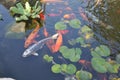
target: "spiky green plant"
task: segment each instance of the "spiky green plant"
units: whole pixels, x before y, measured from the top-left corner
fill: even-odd
[[[10,11],[13,13],[11,14],[15,16],[15,20],[17,21],[26,20],[30,20],[28,19],[32,18],[30,19],[39,18],[39,14],[42,12],[42,8],[39,1],[36,1],[35,5],[32,7],[30,6],[29,2],[26,2],[25,5],[22,5],[22,3],[17,3],[16,6],[10,8]]]

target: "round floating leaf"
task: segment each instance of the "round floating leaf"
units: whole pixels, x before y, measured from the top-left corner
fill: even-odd
[[[81,29],[81,32],[84,33],[91,32],[92,31],[89,27],[85,25],[85,27],[84,25]]]
[[[76,72],[76,68],[73,64],[69,64],[67,67],[67,70],[66,70],[68,74],[74,74]]]
[[[52,72],[56,73],[60,73],[61,71],[61,65],[60,64],[56,64],[51,67]]]
[[[92,74],[89,72],[81,70],[82,71],[78,71],[77,70],[76,75],[77,80],[91,80],[92,78]]]
[[[68,47],[66,46],[61,46],[59,51],[62,53],[63,53],[67,52],[65,51],[68,50]]]
[[[48,62],[51,62],[53,59],[53,57],[49,56],[47,54],[43,56],[43,59]]]
[[[84,38],[82,37],[78,37],[76,40],[76,42],[81,44],[82,45],[86,44],[85,43]]]
[[[96,47],[95,51],[97,51],[95,52],[102,56],[109,56],[110,54],[110,50],[107,46],[103,45],[98,46],[100,47]]]
[[[60,48],[60,52],[61,52],[63,57],[67,59],[70,57],[70,52],[69,54],[70,50],[65,46],[61,46]]]
[[[97,58],[99,57],[95,58],[92,58],[91,65],[92,63],[93,70],[94,68],[97,72],[102,73],[106,73],[107,71],[107,69],[105,65],[106,63],[104,59],[102,58]]]
[[[91,55],[94,57],[102,58],[101,57],[101,56],[94,51],[91,51]]]
[[[80,56],[82,52],[80,48],[76,48],[74,51],[76,52],[72,53],[74,55],[70,57],[70,61],[75,62],[79,61],[80,57]]]
[[[55,25],[55,29],[58,30],[64,30],[68,27],[67,26],[64,22],[57,22]]]
[[[119,53],[116,57],[117,64],[118,62],[120,65],[120,55]]]
[[[62,64],[61,67],[61,71],[66,73],[67,68],[67,64]]]
[[[74,19],[70,21],[69,24],[71,27],[76,29],[80,28],[81,23],[79,19]]]
[[[119,64],[111,64],[107,62],[106,62],[105,66],[107,67],[108,72],[113,73],[118,73],[118,70],[120,66]]]

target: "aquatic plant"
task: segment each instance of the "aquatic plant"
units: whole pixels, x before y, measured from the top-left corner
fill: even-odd
[[[75,29],[79,29],[78,34],[80,34],[79,36],[70,40],[68,40],[68,43],[72,46],[71,47],[65,46],[67,45],[62,45],[59,50],[59,52],[61,56],[59,59],[61,59],[66,62],[64,63],[65,64],[57,63],[56,64],[55,60],[53,60],[53,58],[49,61],[51,61],[53,65],[52,64],[51,71],[54,73],[60,73],[64,75],[65,76],[65,80],[91,80],[93,76],[93,73],[86,70],[85,67],[88,67],[99,73],[118,73],[120,65],[119,62],[120,58],[119,54],[118,56],[117,54],[116,61],[115,60],[112,62],[106,59],[110,58],[109,57],[111,53],[110,48],[105,45],[99,45],[94,48],[93,49],[90,45],[92,44],[86,42],[86,40],[91,39],[94,37],[94,33],[90,27],[85,25],[83,26],[81,26],[81,23],[79,19],[72,19],[74,20],[67,21],[67,23],[63,21],[60,21],[55,24],[55,29],[58,30],[66,30],[68,27],[69,26]],[[87,61],[85,60],[81,63],[80,63],[81,57],[83,53],[83,49],[85,49],[89,50],[89,54],[91,55],[91,60],[89,61],[89,65],[92,65],[90,66],[87,65]],[[75,66],[74,63],[76,63],[79,62],[82,66]],[[77,45],[80,44],[78,48],[78,46],[74,48],[73,46]],[[79,67],[80,69],[80,70],[76,68]],[[69,63],[68,65],[67,61],[66,63],[67,60]],[[48,57],[47,59],[49,59]]]
[[[31,18],[32,19],[36,18],[40,18],[39,15],[42,11],[42,8],[39,1],[36,1],[36,3],[32,8],[29,3],[30,2],[26,2],[25,5],[22,5],[22,3],[17,3],[16,6],[12,7],[10,7],[10,11],[11,11],[13,16],[14,16],[16,21],[27,20],[29,20]]]

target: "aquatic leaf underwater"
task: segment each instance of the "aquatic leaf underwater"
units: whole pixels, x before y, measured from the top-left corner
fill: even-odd
[[[39,30],[40,28],[39,24],[35,21],[36,25],[36,28],[33,30],[25,41],[24,46],[26,48],[33,43],[37,42],[35,40],[35,39],[38,35]]]

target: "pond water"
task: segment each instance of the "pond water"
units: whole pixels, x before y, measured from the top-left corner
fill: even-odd
[[[94,0],[91,0],[90,4],[88,1],[90,0],[62,0],[62,2],[54,2],[46,3],[45,6],[45,17],[44,26],[40,28],[39,35],[39,37],[35,39],[38,41],[45,38],[43,31],[43,30],[45,26],[47,30],[50,35],[52,35],[56,33],[55,26],[56,23],[60,21],[64,21],[67,23],[69,20],[74,19],[79,19],[81,23],[81,26],[88,25],[90,29],[92,29],[94,33],[94,37],[92,37],[92,39],[86,41],[88,44],[89,42],[93,49],[94,48],[99,45],[102,44],[106,45],[110,48],[111,52],[111,55],[112,59],[115,59],[115,56],[119,54],[120,50],[120,4],[119,6],[120,1],[119,0],[115,0],[109,1],[104,0],[97,6],[93,9],[91,9],[93,5]],[[25,58],[21,56],[25,50],[24,45],[25,39],[28,35],[33,29],[30,30],[26,29],[26,33],[22,34],[22,38],[14,37],[15,36],[6,37],[6,33],[7,33],[9,29],[8,29],[15,21],[13,17],[12,16],[11,17],[9,12],[4,6],[0,5],[0,14],[2,14],[3,20],[0,20],[0,76],[3,77],[9,77],[13,78],[17,80],[64,80],[64,75],[60,74],[54,74],[51,70],[51,68],[52,64],[50,63],[44,62],[46,61],[42,59],[44,54],[48,54],[54,57],[56,62],[62,64],[60,63],[64,63],[67,61],[69,61],[67,63],[70,63],[69,59],[65,61],[62,59],[58,59],[58,56],[61,56],[61,53],[59,51],[53,54],[45,44],[42,48],[43,49],[38,50],[39,56],[30,56]],[[64,35],[63,36],[63,41],[62,45],[65,45],[70,48],[75,47],[73,48],[80,47],[82,50],[83,55],[82,53],[81,59],[83,59],[89,61],[91,60],[91,55],[88,53],[90,53],[89,48],[84,48],[77,44],[73,46],[68,43],[68,41],[76,38],[80,36],[81,35],[79,29],[70,28],[68,24],[67,24],[69,32]],[[84,9],[87,10],[95,16],[101,21],[104,23],[98,23],[92,18],[88,16],[89,21],[85,20],[86,19],[81,16],[79,9],[79,7],[82,7],[84,12]],[[93,79],[91,80],[104,80],[100,78],[99,74],[100,73],[96,74],[97,72],[89,70],[90,69],[84,69],[93,73]],[[73,63],[72,61],[72,63],[76,65],[78,69],[81,69],[82,65],[78,63]],[[105,27],[109,25],[113,27],[109,29]],[[63,17],[67,14],[71,15],[70,16],[66,18],[67,17]],[[107,76],[105,80],[109,80],[109,76]],[[119,73],[117,76],[120,77]],[[108,75],[109,74],[104,74],[107,75]]]

